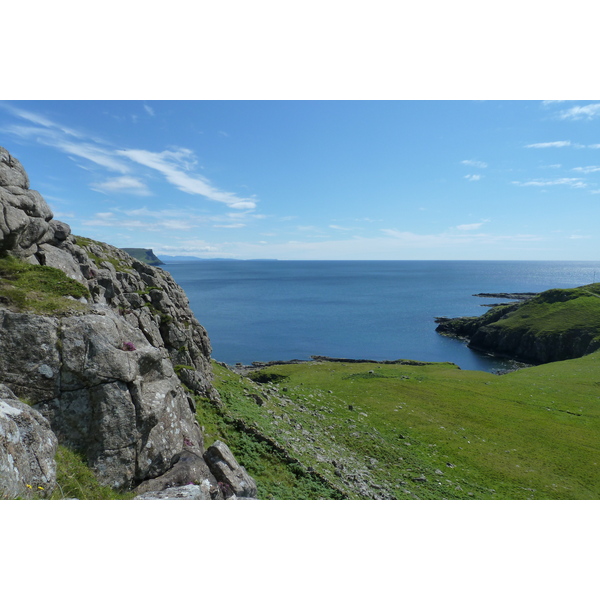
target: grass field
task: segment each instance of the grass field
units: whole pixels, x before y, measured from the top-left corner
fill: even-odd
[[[557,362],[501,375],[462,370],[448,363],[413,365],[317,362],[272,366],[260,372],[278,382],[259,384],[215,364],[216,381],[229,417],[251,425],[284,449],[309,472],[320,475],[348,498],[479,499],[596,499],[600,497],[600,353],[595,353],[579,359]],[[245,465],[261,486],[262,474]],[[237,458],[244,464],[244,454],[241,448]]]

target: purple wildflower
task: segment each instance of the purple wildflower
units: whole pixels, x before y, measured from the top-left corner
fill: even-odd
[[[124,342],[123,345],[123,350],[128,351],[135,351],[136,349],[135,345],[131,342]]]

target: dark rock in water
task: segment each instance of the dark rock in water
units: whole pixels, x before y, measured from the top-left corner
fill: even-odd
[[[495,298],[499,298],[521,300],[525,300],[530,299],[539,294],[537,293],[532,293],[529,292],[525,293],[483,293],[473,294],[474,297]]]

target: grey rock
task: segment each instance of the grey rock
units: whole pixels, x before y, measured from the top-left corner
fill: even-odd
[[[56,268],[88,287],[91,297],[84,314],[47,316],[11,312],[10,301],[0,301],[0,378],[48,419],[60,441],[82,452],[102,483],[117,487],[135,486],[146,480],[156,480],[170,471],[172,486],[182,470],[217,484],[202,458],[191,468],[183,451],[193,451],[201,458],[204,451],[202,433],[196,421],[194,401],[182,383],[193,393],[219,401],[218,394],[212,385],[211,348],[207,333],[193,315],[186,295],[168,273],[135,260],[128,254],[107,244],[75,238],[67,224],[54,220],[52,212],[39,193],[29,189],[29,179],[21,163],[0,147],[0,252],[14,255],[30,263]],[[188,366],[176,375],[172,365]],[[232,473],[241,472],[238,463],[232,463]]]
[[[136,492],[141,495],[151,492],[161,492],[173,488],[194,484],[198,485],[205,484],[207,488],[208,499],[221,499],[222,495],[219,490],[218,484],[201,455],[189,450],[184,450],[173,458],[173,466],[164,474],[154,479],[146,480],[136,488]]]
[[[57,447],[57,440],[48,423],[37,411],[20,401],[6,385],[0,383],[0,498],[15,498],[46,497],[51,495],[56,486],[56,470],[55,455]]]
[[[210,446],[204,454],[204,459],[215,477],[220,484],[226,496],[230,496],[229,490],[238,497],[251,497],[255,498],[257,494],[257,489],[255,481],[249,476],[244,468],[239,465],[228,447],[224,442],[219,440]]]
[[[58,348],[59,344],[59,321],[52,317],[12,312],[0,308],[0,377],[16,394],[29,400],[34,404],[41,400],[50,400],[58,394],[57,376],[60,370],[61,359]],[[49,377],[51,370],[53,375]]]
[[[210,490],[211,486],[209,481],[204,481],[198,485],[192,484],[176,487],[169,488],[159,491],[152,491],[146,492],[135,497],[134,500],[211,500]]]
[[[64,272],[67,276],[80,282],[87,286],[87,280],[82,272],[79,264],[71,253],[63,249],[58,248],[49,244],[40,244],[36,256],[40,264],[59,269]]]

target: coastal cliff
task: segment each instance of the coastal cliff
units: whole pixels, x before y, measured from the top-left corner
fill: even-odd
[[[54,219],[52,211],[38,192],[29,189],[29,179],[21,163],[4,148],[0,152],[0,497],[50,496],[56,484],[53,462],[57,442],[82,454],[101,484],[119,489],[150,493],[197,482],[196,498],[224,499],[223,489],[236,490],[240,496],[256,496],[254,483],[221,443],[205,452],[202,431],[195,414],[195,398],[200,396],[220,402],[212,383],[209,336],[190,310],[186,295],[168,273],[148,265],[107,244],[72,235],[70,226]],[[17,457],[24,446],[29,454],[20,468]],[[26,418],[37,427],[25,431],[18,423]],[[43,445],[46,450],[38,456],[32,448]],[[230,479],[223,476],[225,462]]]
[[[494,307],[480,317],[438,318],[437,330],[440,334],[468,339],[470,348],[495,354],[534,364],[539,364],[576,358],[589,354],[600,348],[600,284],[592,284],[572,289],[554,289],[543,292],[524,302]]]

